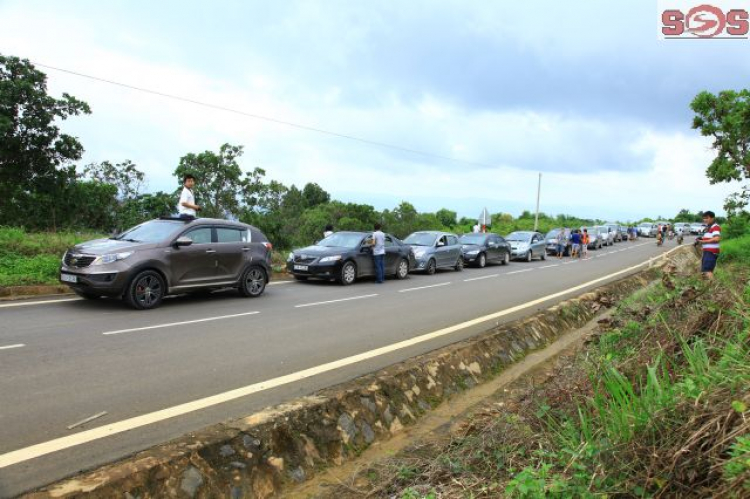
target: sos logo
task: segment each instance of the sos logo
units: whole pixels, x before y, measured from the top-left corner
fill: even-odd
[[[661,18],[661,33],[664,38],[747,38],[750,31],[750,17],[748,10],[736,8],[730,9],[722,9],[714,5],[702,4],[693,7],[686,11],[675,9],[667,9],[662,11]]]

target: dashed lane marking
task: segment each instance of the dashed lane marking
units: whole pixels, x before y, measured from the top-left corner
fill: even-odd
[[[445,282],[443,283],[442,283],[431,285],[412,288],[402,289],[404,290],[399,290],[400,293],[404,293],[409,292],[426,289],[439,287],[446,286],[451,284],[451,282]]]
[[[154,325],[142,327],[125,329],[105,332],[101,333],[104,335],[116,335],[126,333],[137,332],[162,328],[174,327],[179,326],[205,322],[229,319],[246,316],[255,315],[259,314],[259,311],[250,312],[212,317],[205,318],[187,321],[178,322]]]
[[[378,296],[378,294],[370,294],[368,295],[363,295],[352,297],[345,298],[341,299],[332,300],[317,302],[295,305],[295,308],[302,308],[323,305],[336,303],[370,298]]]

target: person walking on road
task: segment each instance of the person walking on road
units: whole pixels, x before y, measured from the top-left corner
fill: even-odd
[[[381,224],[377,223],[373,226],[375,230],[372,236],[372,244],[373,250],[372,250],[376,274],[376,282],[381,285],[385,279],[385,270],[384,266],[385,260],[385,234],[383,233]]]
[[[186,174],[183,179],[183,189],[179,199],[177,209],[180,218],[195,218],[197,211],[201,211],[201,207],[195,204],[195,200],[193,190],[195,183],[195,176],[188,174]]]
[[[559,233],[557,237],[557,253],[558,259],[562,259],[564,255],[566,247],[567,237],[567,228],[562,228]]]
[[[702,236],[697,240],[702,246],[702,256],[701,271],[706,279],[713,279],[713,275],[720,252],[720,245],[721,231],[720,226],[716,223],[714,212],[710,211],[703,212],[703,219],[706,229]]]
[[[582,241],[581,235],[579,229],[573,231],[571,238],[572,248],[571,253],[571,257],[575,258],[577,255],[580,259],[581,240]]]
[[[323,235],[325,239],[326,238],[333,234],[333,225],[331,224],[329,224],[325,227]]]
[[[590,237],[588,233],[586,228],[584,228],[583,231],[581,243],[581,254],[584,260],[588,258],[588,245],[590,241]]]

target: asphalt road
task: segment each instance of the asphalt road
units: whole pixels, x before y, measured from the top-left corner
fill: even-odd
[[[246,299],[229,290],[204,297],[177,297],[166,300],[161,308],[145,312],[132,311],[117,301],[91,302],[72,298],[0,304],[0,497],[10,497],[86,469],[106,463],[220,421],[240,416],[347,380],[410,357],[470,337],[496,324],[531,314],[552,304],[637,270],[630,268],[675,247],[672,241],[659,249],[652,238],[591,252],[588,261],[550,258],[546,261],[520,262],[458,272],[446,271],[433,276],[413,275],[403,281],[390,280],[381,286],[369,280],[347,287],[321,282],[274,282],[259,299]],[[107,415],[69,431],[68,426],[105,410]],[[491,314],[495,317],[456,328],[445,328]],[[627,268],[628,272],[608,277]]]

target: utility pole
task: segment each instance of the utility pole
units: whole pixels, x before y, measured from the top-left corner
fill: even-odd
[[[535,218],[534,231],[538,231],[538,223],[539,215],[540,201],[541,185],[542,173],[539,173],[538,184],[537,200],[536,205],[536,213]]]

